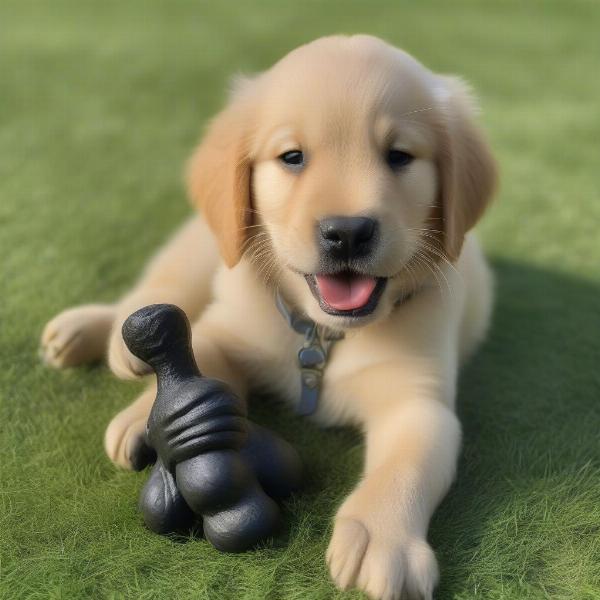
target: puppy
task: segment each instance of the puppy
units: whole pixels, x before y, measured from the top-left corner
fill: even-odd
[[[213,121],[188,166],[189,193],[202,214],[190,220],[157,255],[131,293],[113,305],[88,305],[63,312],[48,323],[41,339],[45,360],[54,367],[67,367],[107,356],[111,369],[121,378],[137,378],[149,372],[147,366],[128,353],[121,337],[121,323],[134,310],[149,303],[168,302],[181,306],[193,321],[194,352],[203,373],[227,381],[242,398],[255,389],[268,390],[295,405],[316,402],[312,418],[322,425],[354,425],[365,431],[366,453],[362,479],[337,512],[326,558],[332,578],[341,589],[358,587],[373,598],[431,598],[438,578],[436,559],[426,540],[429,519],[453,480],[462,431],[454,412],[458,366],[484,336],[492,307],[492,280],[477,242],[470,232],[489,202],[497,179],[491,152],[473,118],[473,103],[462,81],[434,74],[409,55],[371,36],[326,37],[296,49],[263,74],[236,82],[228,105]],[[145,424],[155,393],[152,386],[111,421],[106,433],[105,448],[112,461],[126,468],[136,466]],[[307,337],[288,324],[300,320],[309,324],[320,350],[329,347],[328,358],[301,371],[297,356]]]

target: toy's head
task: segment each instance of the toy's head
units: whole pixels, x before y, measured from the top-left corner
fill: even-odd
[[[141,360],[155,367],[167,357],[178,356],[189,349],[191,336],[189,322],[183,310],[172,304],[154,304],[142,308],[130,315],[124,323],[122,329],[123,338],[130,351]]]

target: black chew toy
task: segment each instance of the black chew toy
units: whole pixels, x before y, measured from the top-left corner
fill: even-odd
[[[145,306],[128,317],[122,328],[123,337],[130,351],[153,368],[157,378],[157,395],[147,423],[146,444],[156,452],[156,462],[140,496],[140,506],[146,525],[153,531],[163,534],[190,528],[198,516],[202,517],[205,537],[220,551],[239,552],[249,549],[276,532],[281,523],[280,509],[274,499],[283,499],[299,487],[301,476],[301,462],[293,447],[270,431],[248,420],[245,405],[222,381],[202,377],[193,356],[189,321],[181,309],[169,303]]]

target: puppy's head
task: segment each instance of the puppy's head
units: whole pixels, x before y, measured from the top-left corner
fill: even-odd
[[[380,40],[367,36],[324,38],[296,49],[260,77],[239,83],[227,108],[216,118],[189,164],[190,191],[216,236],[225,262],[232,268],[242,257],[257,263],[285,293],[288,298],[315,321],[334,328],[357,326],[388,315],[397,300],[426,278],[438,261],[458,259],[466,232],[475,224],[489,200],[495,183],[495,167],[488,147],[473,120],[472,100],[461,81],[433,74],[410,56]]]

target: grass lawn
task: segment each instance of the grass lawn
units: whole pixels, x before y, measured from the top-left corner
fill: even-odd
[[[181,168],[206,119],[220,107],[230,73],[263,69],[295,45],[326,33],[363,31],[380,35],[406,48],[436,70],[463,74],[481,95],[484,121],[502,168],[502,190],[480,229],[497,274],[498,305],[490,338],[462,376],[458,408],[464,425],[464,447],[456,483],[433,520],[430,538],[440,561],[442,577],[437,598],[530,598],[590,599],[600,597],[600,161],[600,4],[589,2],[366,2],[205,2],[163,1],[43,2],[1,0],[0,15],[0,598],[188,598],[283,599],[358,598],[360,594],[335,592],[323,563],[334,511],[358,477],[362,456],[361,439],[351,431],[321,432],[269,403],[256,410],[257,418],[279,429],[298,447],[311,470],[306,492],[286,505],[289,535],[252,553],[221,555],[201,539],[170,540],[144,530],[135,502],[145,475],[117,471],[104,456],[101,436],[110,417],[138,393],[140,385],[116,381],[104,367],[57,373],[41,366],[35,353],[44,322],[65,306],[97,300],[111,300],[128,288],[149,254],[189,211],[181,183]]]

